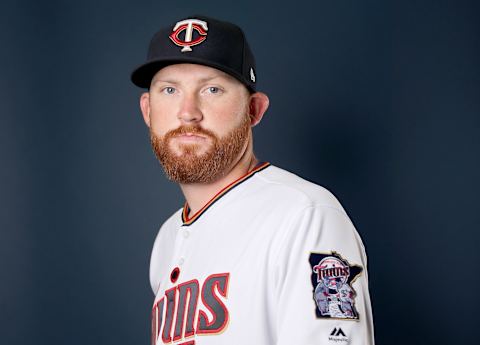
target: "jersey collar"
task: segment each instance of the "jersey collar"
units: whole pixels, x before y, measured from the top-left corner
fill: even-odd
[[[211,199],[198,211],[193,215],[189,218],[188,215],[190,210],[188,205],[186,202],[183,208],[182,214],[182,218],[183,226],[188,226],[192,224],[211,206],[224,195],[231,190],[257,173],[268,167],[271,164],[268,162],[264,162],[258,164],[258,165],[241,177],[234,181],[229,184],[222,189]]]

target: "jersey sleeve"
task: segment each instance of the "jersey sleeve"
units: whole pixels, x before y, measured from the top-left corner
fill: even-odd
[[[343,210],[322,206],[313,205],[307,207],[300,212],[283,239],[276,262],[275,290],[276,306],[277,345],[296,344],[300,345],[331,344],[374,345],[373,324],[368,286],[367,266],[365,250],[359,236],[350,220]]]

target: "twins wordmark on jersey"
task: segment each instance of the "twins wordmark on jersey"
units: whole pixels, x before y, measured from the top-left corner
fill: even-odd
[[[152,314],[152,344],[155,345],[161,340],[165,343],[169,343],[187,339],[195,335],[217,334],[222,332],[228,323],[229,317],[229,312],[222,299],[227,297],[229,278],[229,273],[222,273],[208,276],[204,281],[201,287],[198,279],[193,279],[174,286],[165,291],[164,295],[154,303]],[[178,267],[172,273],[171,279],[174,283],[178,275]],[[196,341],[190,340],[186,342],[180,343],[178,345],[193,345]],[[201,301],[199,304],[199,297],[201,297]]]

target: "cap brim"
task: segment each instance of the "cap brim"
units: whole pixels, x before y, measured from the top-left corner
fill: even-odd
[[[215,68],[224,72],[234,77],[247,87],[251,92],[255,92],[255,88],[246,81],[243,76],[238,73],[234,70],[213,62],[199,58],[191,57],[182,58],[176,57],[174,58],[165,58],[149,61],[137,67],[131,74],[131,81],[138,87],[147,89],[150,88],[151,81],[156,73],[161,69],[172,64],[185,63],[190,63],[203,65]]]

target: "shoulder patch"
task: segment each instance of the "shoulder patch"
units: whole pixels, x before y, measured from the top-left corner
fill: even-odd
[[[313,298],[316,306],[315,310],[317,318],[324,318],[347,319],[355,320],[359,318],[358,313],[355,308],[355,300],[356,294],[352,286],[352,284],[362,271],[362,267],[355,265],[351,265],[339,254],[335,252],[329,253],[310,253],[309,262],[312,270],[311,279],[313,287]]]

